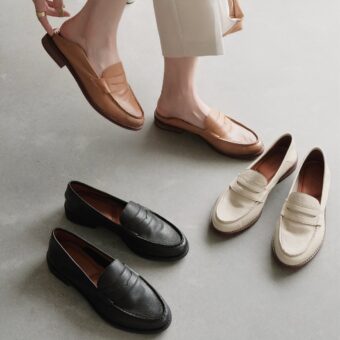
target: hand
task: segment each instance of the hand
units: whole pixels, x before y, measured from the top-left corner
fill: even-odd
[[[38,19],[48,34],[52,36],[54,33],[54,31],[49,22],[47,16],[60,17],[68,17],[71,15],[64,8],[63,0],[33,0]]]

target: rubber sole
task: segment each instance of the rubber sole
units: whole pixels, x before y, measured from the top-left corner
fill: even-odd
[[[124,125],[110,117],[110,116],[98,107],[92,99],[76,72],[68,60],[59,49],[56,45],[51,37],[47,33],[42,39],[42,44],[45,50],[48,54],[55,62],[61,69],[66,66],[76,81],[78,85],[84,96],[88,102],[93,108],[96,111],[105,118],[111,122],[119,126],[128,130],[137,131],[142,129],[143,125],[137,128]]]
[[[251,222],[249,224],[242,228],[237,230],[228,232],[222,231],[216,228],[213,223],[211,223],[211,227],[220,234],[227,236],[234,236],[240,234],[250,228],[257,223],[260,218],[262,215],[263,210],[261,210],[260,214]]]
[[[273,254],[278,262],[282,265],[289,268],[294,269],[299,269],[303,267],[308,264],[311,260],[313,260],[316,255],[318,254],[322,247],[323,243],[323,241],[321,244],[313,254],[307,259],[300,264],[296,265],[290,265],[285,263],[281,261],[276,252],[274,244],[274,240],[272,240],[272,250]]]

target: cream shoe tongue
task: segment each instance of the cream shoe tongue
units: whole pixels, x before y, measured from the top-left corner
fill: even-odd
[[[267,183],[266,179],[263,175],[256,171],[248,169],[243,172],[231,183],[230,188],[222,197],[218,206],[217,205],[216,214],[217,218],[224,223],[233,223],[237,228],[241,228],[245,225],[242,219],[251,214],[254,208],[263,197]],[[249,219],[253,221],[253,218]]]
[[[282,217],[283,216],[282,224],[280,234],[280,242],[282,250],[289,256],[298,256],[304,253],[307,249],[315,234],[315,227],[319,224],[320,205],[317,199],[307,194],[300,192],[294,192],[289,195]]]
[[[257,171],[250,169],[248,169],[239,175],[238,179],[238,183],[243,186],[254,192],[259,193],[263,191],[267,185],[268,183],[267,178]]]
[[[306,208],[308,209],[315,210],[316,212],[320,210],[320,204],[318,200],[312,196],[305,193],[299,192],[294,192],[290,194],[290,195],[287,202],[292,205],[298,206],[302,208]]]

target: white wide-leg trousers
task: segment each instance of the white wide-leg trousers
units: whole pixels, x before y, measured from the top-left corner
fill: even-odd
[[[224,53],[223,48],[223,35],[233,24],[229,17],[229,9],[227,4],[227,0],[154,0],[154,6],[163,54],[166,57],[187,57],[209,55],[220,55]]]

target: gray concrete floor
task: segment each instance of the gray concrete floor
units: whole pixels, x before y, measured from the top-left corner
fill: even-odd
[[[321,146],[326,152],[333,175],[333,182],[328,209],[327,236],[321,252],[308,266],[296,272],[281,267],[273,260],[270,246],[275,223],[293,178],[279,185],[270,196],[261,219],[253,228],[229,240],[209,230],[209,216],[212,205],[220,192],[248,163],[229,159],[218,154],[198,139],[161,131],[154,127],[152,118],[162,79],[162,61],[151,1],[139,0],[127,9],[120,35],[121,50],[131,83],[145,110],[147,121],[144,129],[137,133],[126,131],[113,125],[99,116],[87,103],[67,70],[60,71],[42,49],[40,39],[43,33],[35,19],[31,1],[20,1],[20,7],[11,0],[2,0],[0,15],[0,226],[1,230],[0,265],[0,339],[209,339],[213,340],[230,339],[340,339],[340,288],[339,205],[340,137],[339,133],[340,57],[338,17],[340,2],[333,0],[323,4],[319,1],[243,0],[247,17],[245,31],[225,40],[226,56],[202,59],[199,78],[200,91],[208,102],[247,123],[261,134],[267,144],[286,131],[294,134],[301,158],[313,146]],[[103,322],[76,291],[63,285],[48,272],[44,258],[51,230],[59,225],[74,231],[128,264],[148,278],[167,300],[173,312],[173,323],[167,331],[158,335],[139,335],[122,332]],[[118,237],[108,231],[86,229],[67,222],[63,213],[63,195],[66,184],[70,179],[79,179],[126,199],[132,199],[152,208],[178,224],[188,237],[191,247],[188,257],[177,263],[162,263],[145,260],[131,253]],[[68,1],[73,13],[83,1]]]

